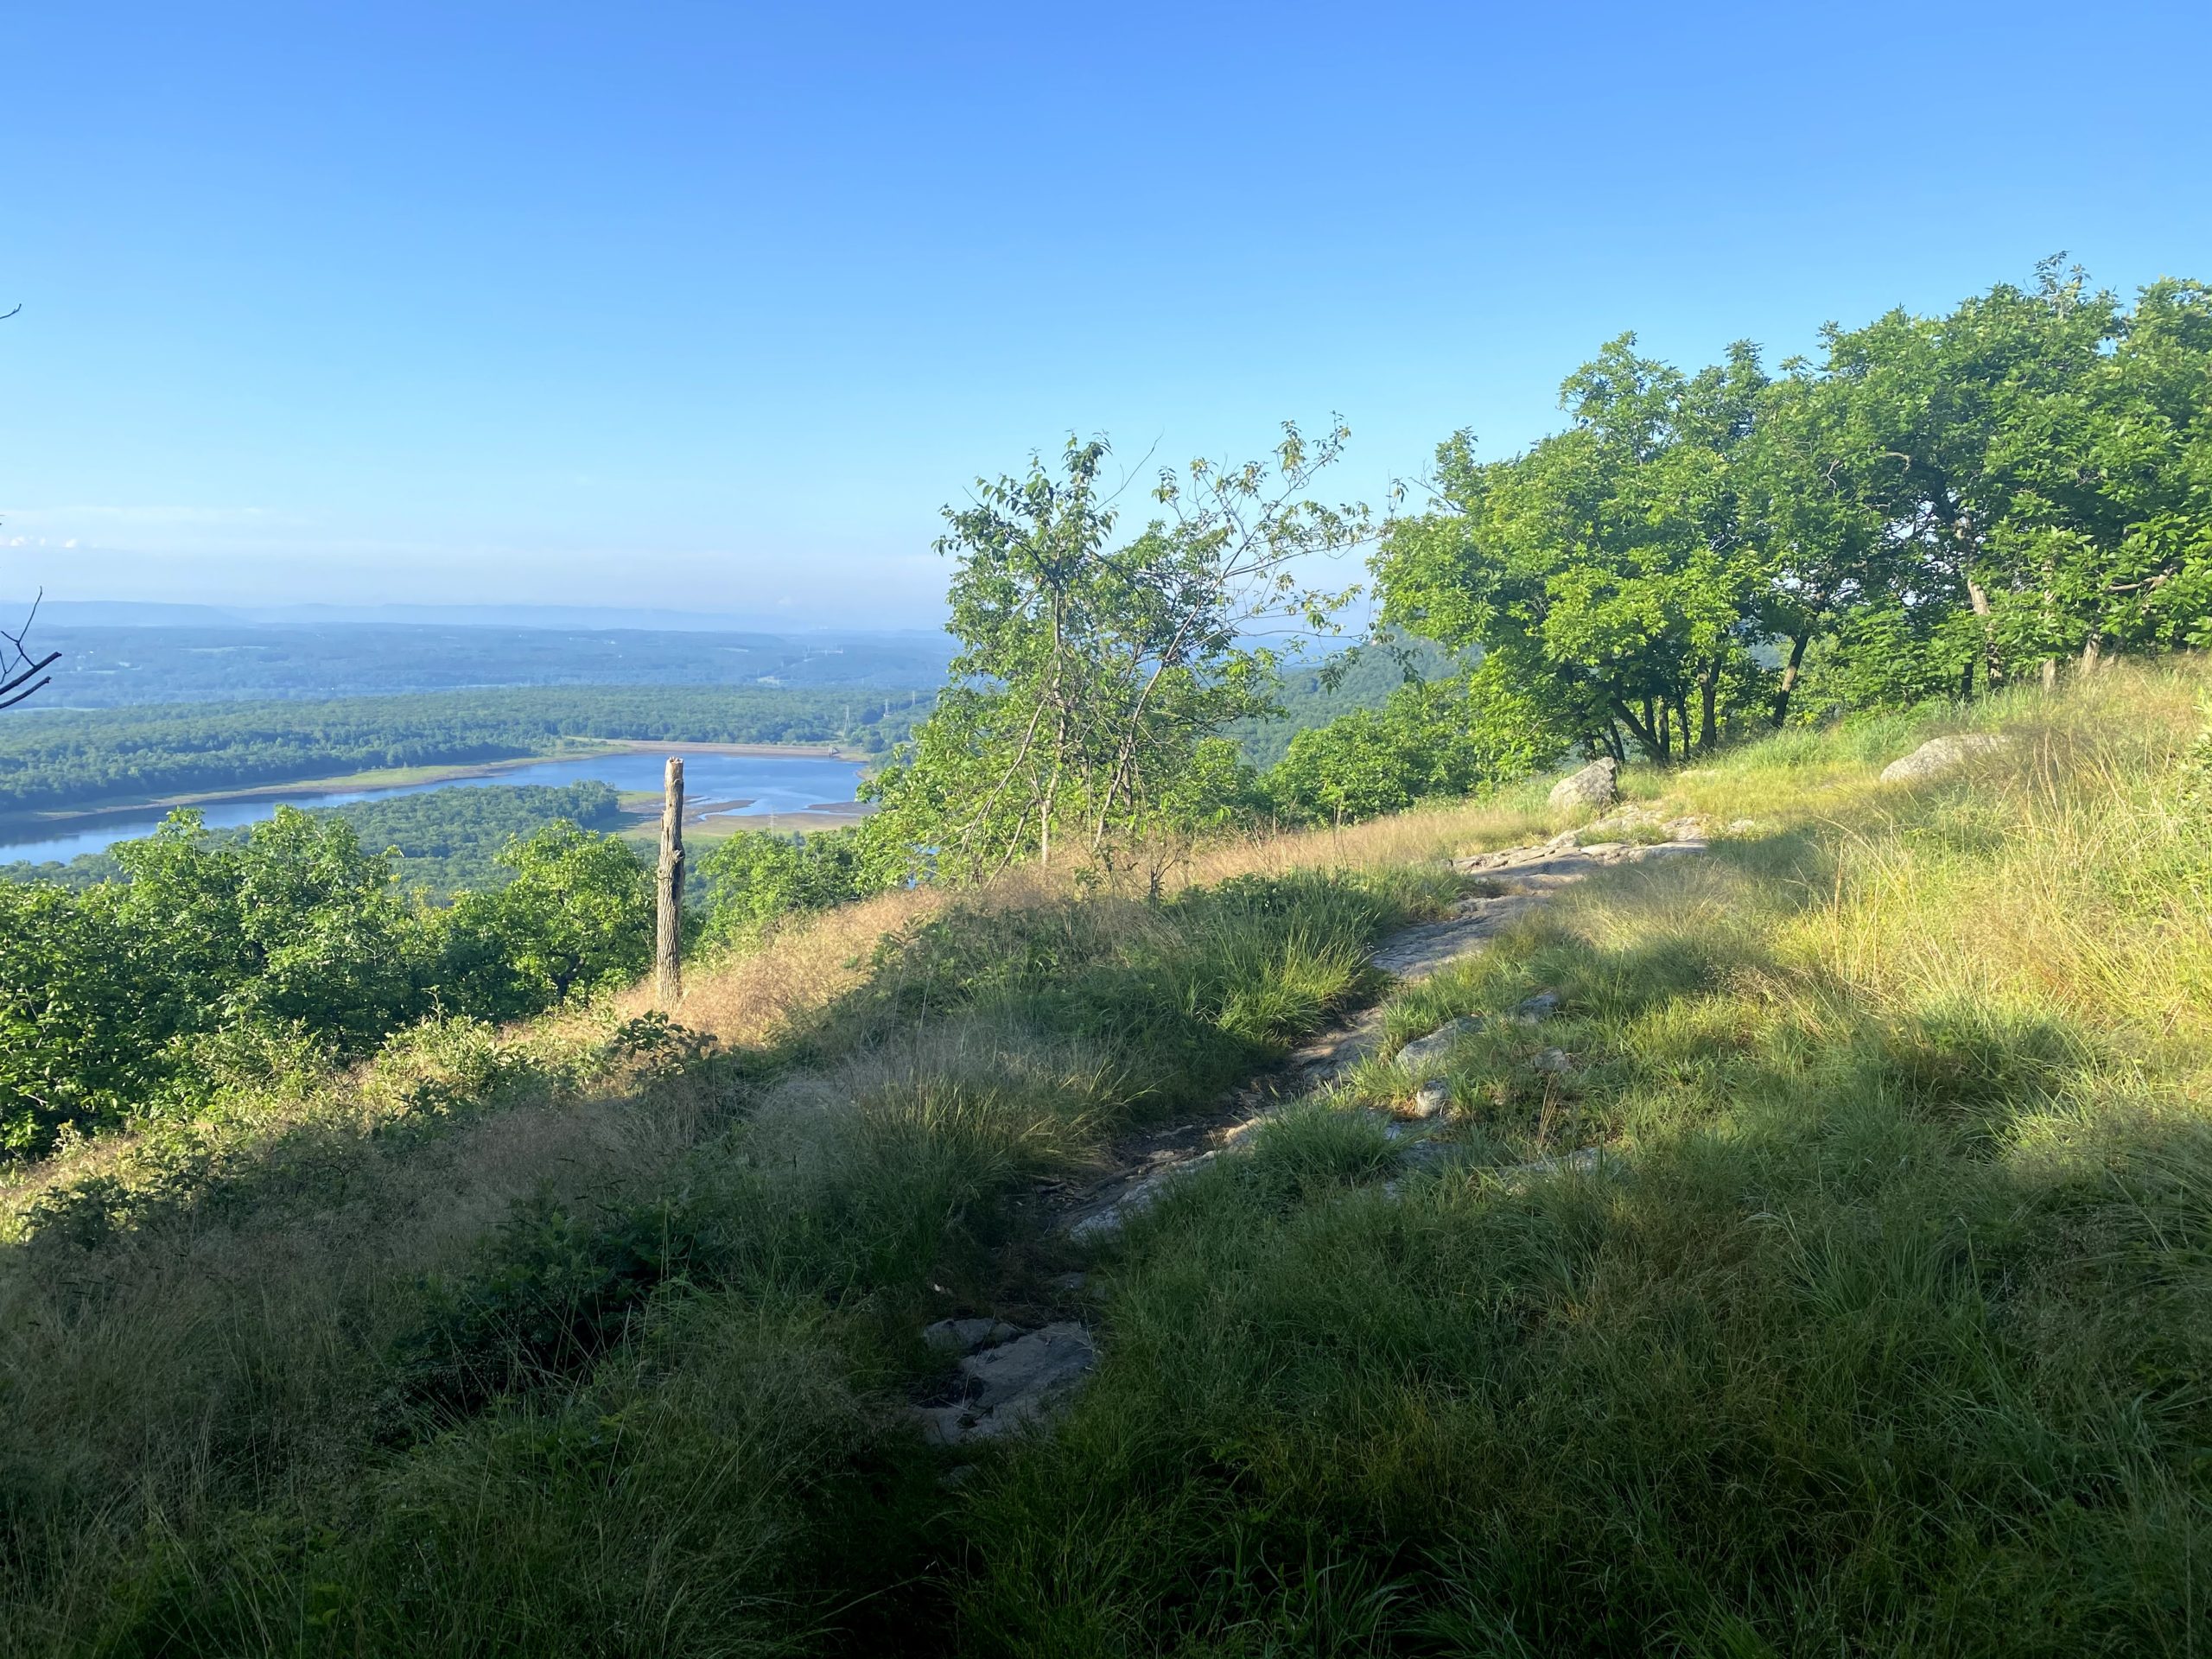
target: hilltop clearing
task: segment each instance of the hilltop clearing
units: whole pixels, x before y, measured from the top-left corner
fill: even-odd
[[[1123,890],[1020,872],[974,892],[893,891],[790,926],[694,982],[673,1026],[620,1001],[510,1028],[424,1027],[336,1082],[245,1074],[204,1110],[62,1151],[16,1181],[0,1290],[1,1652],[747,1653],[2184,1652],[2201,1624],[2212,1326],[2212,779],[2197,664],[1982,702],[1973,725],[2009,739],[1904,783],[1878,774],[1951,724],[1905,717],[1719,751],[1694,772],[1626,771],[1628,805],[1591,830],[1548,815],[1540,794],[1198,851]],[[1023,1432],[931,1446],[918,1415],[975,1399],[978,1369],[924,1330],[963,1319],[986,1354],[1017,1332],[1070,1328],[1096,1364]],[[1256,1085],[1280,1107],[1103,1229],[1081,1229],[1135,1149],[1255,1114]],[[1638,856],[1691,815],[1704,849]]]

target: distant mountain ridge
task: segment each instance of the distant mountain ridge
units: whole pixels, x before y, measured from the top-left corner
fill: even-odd
[[[563,630],[639,629],[658,632],[760,632],[779,637],[823,634],[851,637],[935,639],[937,628],[849,629],[829,626],[797,626],[778,617],[720,612],[579,605],[288,604],[267,606],[47,599],[39,605],[40,617],[52,625],[86,627],[416,626]],[[0,616],[16,617],[30,610],[31,600],[0,601]]]

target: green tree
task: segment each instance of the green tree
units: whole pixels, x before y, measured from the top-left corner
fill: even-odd
[[[741,830],[710,848],[700,862],[707,902],[703,937],[709,944],[724,944],[756,936],[766,927],[783,917],[821,910],[859,898],[880,887],[863,861],[859,837],[850,830],[787,835]]]
[[[1627,739],[1662,762],[1718,741],[1726,715],[1769,697],[1770,674],[1756,652],[1766,634],[1770,570],[1740,458],[1767,380],[1750,345],[1732,346],[1726,362],[1691,378],[1635,353],[1633,336],[1621,336],[1563,383],[1560,404],[1573,417],[1568,429],[1503,461],[1478,462],[1471,435],[1459,433],[1439,449],[1435,509],[1393,525],[1374,564],[1388,621],[1452,647],[1480,645],[1500,660],[1498,672],[1542,689],[1560,736],[1624,754]]]
[[[2046,262],[2032,289],[2002,283],[1936,319],[1894,311],[1859,330],[1824,329],[1821,377],[1836,417],[1827,435],[1827,474],[1834,489],[1887,526],[1891,582],[1871,604],[1897,619],[1845,641],[1870,661],[1865,680],[1888,665],[1910,683],[1926,677],[1911,658],[1889,655],[1909,639],[1961,661],[1958,690],[2004,682],[2012,657],[2054,651],[2067,632],[2056,566],[2088,545],[2109,552],[2121,531],[2092,456],[2110,385],[2106,358],[2122,326],[2115,300]]]
[[[53,887],[0,883],[0,1156],[18,1157],[42,1154],[65,1125],[86,1129],[118,1120],[165,1075],[157,1053],[168,1033],[146,994],[161,970],[158,959],[146,960],[142,940],[119,924],[113,907]]]
[[[1285,758],[1267,775],[1268,794],[1280,816],[1294,821],[1350,821],[1404,810],[1424,800],[1471,795],[1526,776],[1556,758],[1563,745],[1557,723],[1530,690],[1514,684],[1504,658],[1491,658],[1468,676],[1400,686],[1380,709],[1359,710],[1294,736]]]
[[[955,559],[950,628],[961,644],[946,690],[911,745],[873,785],[884,808],[861,831],[877,869],[902,874],[929,857],[946,879],[973,880],[1022,859],[1100,858],[1148,836],[1191,830],[1219,813],[1203,781],[1233,782],[1237,774],[1205,744],[1231,721],[1270,713],[1275,653],[1245,642],[1254,630],[1287,618],[1321,631],[1334,596],[1300,583],[1300,561],[1350,546],[1365,533],[1365,509],[1326,506],[1306,495],[1316,474],[1338,457],[1348,434],[1339,423],[1314,441],[1290,424],[1269,461],[1231,467],[1196,461],[1182,474],[1163,470],[1153,495],[1161,512],[1133,537],[1119,541],[1104,441],[1069,442],[1056,473],[1034,458],[1027,476],[981,482],[969,506],[945,509],[949,529],[938,549]]]
[[[160,1000],[160,1020],[172,1033],[203,1032],[242,1018],[301,1024],[333,1038],[346,1052],[362,1052],[423,1005],[416,972],[421,963],[408,913],[395,894],[390,859],[364,851],[352,827],[341,820],[283,806],[242,840],[212,836],[197,812],[174,812],[155,836],[115,849],[126,881],[107,891],[119,925],[161,950],[165,970],[147,994]]]
[[[620,839],[585,830],[567,821],[557,821],[503,850],[497,862],[514,874],[506,886],[490,893],[462,893],[442,917],[438,982],[442,995],[460,1012],[490,1019],[518,1018],[582,995],[625,984],[645,971],[653,947],[654,900],[651,874]]]

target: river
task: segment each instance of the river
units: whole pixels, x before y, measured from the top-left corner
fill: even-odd
[[[734,816],[796,810],[817,804],[851,801],[863,769],[860,763],[823,757],[708,753],[684,749],[686,798],[690,802],[746,801]],[[477,777],[406,785],[300,795],[286,794],[209,803],[200,809],[209,828],[237,827],[271,817],[280,804],[315,809],[422,792],[438,788],[539,785],[563,785],[594,779],[623,791],[661,790],[664,756],[641,751],[535,762]],[[113,818],[91,828],[38,838],[0,833],[0,861],[62,861],[154,833],[166,812],[149,808],[143,815]]]

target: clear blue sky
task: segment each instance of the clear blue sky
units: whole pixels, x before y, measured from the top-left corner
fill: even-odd
[[[1341,490],[1376,499],[1462,424],[1503,451],[1554,425],[1556,382],[1602,340],[1630,327],[1658,353],[1694,364],[1745,334],[1786,355],[1823,320],[1942,306],[2063,249],[2123,290],[2160,274],[2212,275],[2212,178],[2203,138],[2212,24],[2202,4],[1522,7],[594,4],[107,5],[15,7],[0,41],[0,308],[25,307],[0,329],[0,586],[85,598],[676,603],[817,622],[933,620],[944,572],[928,549],[939,504],[1073,430],[1109,432],[1124,458],[1257,453],[1283,417],[1345,414],[1356,435]]]

